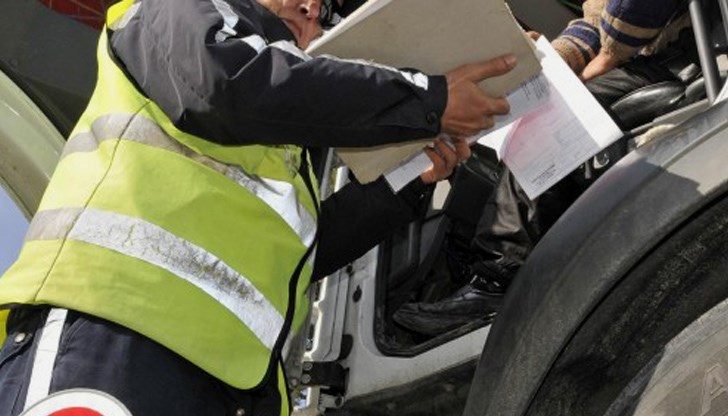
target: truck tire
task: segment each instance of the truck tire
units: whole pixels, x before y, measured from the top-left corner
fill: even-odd
[[[667,345],[661,354],[655,356],[620,394],[607,411],[607,416],[636,415],[700,415],[700,416],[728,414],[728,301],[723,301],[691,324]]]
[[[707,416],[728,414],[728,280],[728,197],[723,196],[685,222],[646,255],[620,282],[589,316],[559,355],[533,398],[526,415],[602,415]]]

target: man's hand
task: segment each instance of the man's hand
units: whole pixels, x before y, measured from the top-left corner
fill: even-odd
[[[484,79],[504,74],[510,71],[516,65],[516,59],[514,55],[505,55],[485,62],[463,65],[447,73],[448,93],[447,105],[441,119],[441,131],[453,137],[468,137],[493,126],[494,122],[493,115],[509,113],[510,108],[508,102],[502,97],[489,97],[478,88],[477,83]]]
[[[470,146],[466,139],[458,138],[451,138],[452,146],[439,138],[435,140],[434,147],[426,147],[425,151],[434,166],[420,175],[421,180],[426,184],[430,184],[445,179],[450,176],[457,165],[470,157],[471,153]]]
[[[587,65],[584,69],[580,77],[583,81],[587,81],[601,75],[618,66],[619,62],[614,56],[603,51],[600,51]]]

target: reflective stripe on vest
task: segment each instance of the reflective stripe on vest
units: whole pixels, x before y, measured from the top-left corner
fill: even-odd
[[[216,171],[232,180],[255,195],[281,216],[284,220],[299,237],[305,246],[309,246],[313,241],[317,225],[312,215],[299,203],[293,185],[287,182],[249,175],[238,167],[221,163],[211,158],[197,153],[182,145],[167,134],[154,122],[139,115],[127,114],[113,114],[100,117],[92,123],[90,132],[78,133],[71,138],[64,149],[62,158],[72,153],[96,150],[101,141],[118,139],[134,141],[183,155]]]
[[[194,285],[221,303],[252,331],[265,346],[272,349],[283,326],[284,319],[276,309],[250,281],[212,254],[197,246],[166,231],[160,227],[140,219],[94,209],[75,209],[70,208],[39,212],[34,219],[26,237],[27,241],[38,240],[70,239],[97,245],[160,267]]]

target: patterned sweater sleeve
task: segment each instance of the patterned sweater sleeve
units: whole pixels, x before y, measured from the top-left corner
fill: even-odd
[[[641,49],[653,42],[674,16],[682,1],[678,0],[587,0],[584,4],[584,18],[572,21],[552,44],[576,72],[580,72],[598,52],[605,52],[615,57],[621,62],[626,60],[637,54]]]
[[[557,38],[552,41],[552,45],[574,71],[580,73],[591,60],[600,51],[601,45],[599,26],[602,12],[605,8],[607,0],[588,0],[583,3],[583,8],[584,16],[580,19],[572,20],[561,34]]]
[[[619,61],[623,61],[635,55],[643,48],[653,42],[675,15],[683,2],[679,0],[610,0],[602,13],[600,30],[602,49],[611,55],[617,57]]]

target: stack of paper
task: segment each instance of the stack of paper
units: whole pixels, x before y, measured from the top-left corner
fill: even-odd
[[[622,136],[621,130],[552,47],[544,36],[536,43],[543,72],[507,96],[512,108],[510,115],[499,118],[494,128],[473,139],[494,149],[510,170],[529,198],[533,199],[551,187],[592,156],[605,148]],[[384,175],[394,190],[398,190],[432,165],[428,157],[422,152],[414,157],[403,161]]]
[[[312,55],[333,55],[341,58],[364,59],[398,68],[415,68],[430,74],[442,74],[463,64],[482,61],[509,53],[515,54],[518,60],[517,68],[502,76],[488,79],[479,85],[491,96],[503,96],[540,71],[540,66],[530,42],[522,32],[503,0],[461,0],[445,2],[438,0],[370,0],[309,47],[307,52]],[[419,151],[428,141],[363,149],[336,149],[360,182],[366,183],[376,179]]]
[[[551,46],[545,37],[541,37],[534,48],[532,41],[526,37],[502,0],[460,0],[449,2],[437,0],[371,0],[312,45],[307,52],[313,55],[328,54],[343,58],[364,59],[400,68],[416,68],[430,74],[442,74],[462,64],[485,60],[508,53],[514,53],[518,60],[517,68],[505,75],[485,80],[479,86],[491,96],[506,96],[511,106],[511,114],[496,117],[496,126],[471,139],[494,148],[510,169],[529,197],[535,198],[591,157],[621,136],[621,131]],[[422,148],[432,140],[418,142],[359,149],[337,149],[338,153],[360,182],[367,183],[384,175],[394,190],[398,190],[432,165]]]
[[[611,144],[622,136],[622,132],[616,124],[552,47],[546,38],[542,37],[537,43],[538,50],[544,53],[541,62],[543,69],[543,76],[549,83],[548,100],[534,111],[515,122],[510,128],[506,128],[507,137],[497,150],[506,164],[528,196],[534,198],[555,184],[591,157]]]

